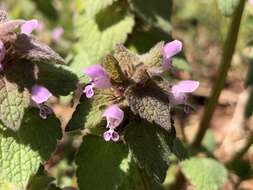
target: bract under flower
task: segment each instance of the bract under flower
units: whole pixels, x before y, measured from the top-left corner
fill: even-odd
[[[31,32],[39,26],[39,24],[37,20],[33,19],[34,20],[29,20],[24,23],[21,27],[21,33],[27,34],[27,35],[31,34]]]
[[[32,99],[35,103],[40,104],[46,102],[52,95],[50,91],[46,88],[42,86],[38,85],[34,85],[36,86],[33,86],[32,91]]]

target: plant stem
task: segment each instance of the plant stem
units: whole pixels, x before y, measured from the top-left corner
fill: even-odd
[[[239,4],[233,16],[232,21],[230,25],[227,37],[225,43],[224,42],[223,54],[221,62],[218,73],[218,77],[213,86],[212,94],[211,95],[209,99],[205,108],[204,114],[200,123],[199,129],[194,140],[192,144],[195,147],[199,147],[206,132],[210,125],[210,122],[212,118],[216,106],[222,89],[223,89],[228,72],[229,69],[231,64],[233,53],[234,53],[237,40],[243,11],[245,2],[247,0],[240,0]]]
[[[237,153],[236,154],[226,165],[230,168],[231,167],[240,160],[241,160],[243,156],[247,153],[248,149],[250,148],[253,143],[253,132],[251,132],[247,139],[246,143],[242,149]]]

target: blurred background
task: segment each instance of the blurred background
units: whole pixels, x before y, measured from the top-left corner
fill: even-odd
[[[167,6],[159,5],[159,1],[152,0],[146,1],[137,0],[130,3],[126,0],[111,1],[87,0],[0,0],[0,9],[6,9],[10,19],[37,19],[41,22],[34,34],[41,40],[47,43],[62,56],[70,67],[77,70],[100,61],[102,57],[112,51],[116,43],[123,43],[134,52],[144,53],[161,40],[167,41],[178,39],[184,43],[184,49],[182,55],[176,58],[173,64],[179,70],[176,74],[178,79],[191,79],[200,81],[200,88],[192,94],[191,100],[194,110],[190,115],[179,111],[175,116],[175,120],[178,137],[186,143],[191,142],[198,128],[203,113],[205,102],[209,98],[213,83],[216,79],[218,67],[221,61],[223,46],[231,19],[223,15],[216,0],[181,0],[167,1]],[[247,148],[239,158],[229,173],[228,179],[222,190],[229,190],[237,189],[244,190],[253,190],[253,148],[252,144],[253,118],[251,114],[253,110],[253,92],[251,88],[253,81],[253,6],[246,3],[235,53],[232,62],[225,85],[218,100],[218,104],[211,122],[211,126],[206,133],[202,146],[221,162],[224,163],[234,158],[243,148]],[[51,160],[47,162],[46,169],[50,175],[57,178],[57,185],[62,188],[69,186],[77,188],[74,172],[76,167],[73,161],[73,156],[81,141],[81,132],[72,131],[67,133],[61,142],[59,142],[58,148]],[[57,114],[61,121],[64,129],[73,111],[68,105],[68,97],[61,97],[61,104],[56,106]],[[178,166],[171,166],[164,186],[174,182]],[[193,189],[189,183],[186,189]]]

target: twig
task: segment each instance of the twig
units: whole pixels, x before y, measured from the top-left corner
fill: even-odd
[[[229,30],[224,46],[222,59],[218,74],[218,77],[213,87],[212,94],[206,105],[204,115],[201,121],[198,132],[197,133],[192,145],[196,147],[199,147],[206,132],[210,125],[210,122],[213,115],[221,92],[224,86],[225,82],[231,63],[232,58],[235,48],[238,36],[241,20],[245,2],[247,0],[240,0],[239,4],[234,14]]]

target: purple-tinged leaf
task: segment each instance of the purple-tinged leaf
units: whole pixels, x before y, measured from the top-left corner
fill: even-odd
[[[12,21],[8,21],[0,24],[0,36],[4,36],[11,32],[13,32],[19,27],[27,21],[24,20],[10,20]]]
[[[142,119],[146,120],[151,123],[156,123],[169,132],[171,132],[172,128],[170,109],[169,101],[168,98],[168,94],[154,84],[150,83],[145,86],[141,88],[140,88],[133,86],[128,88],[125,94],[127,100],[130,107],[130,108],[135,115],[139,115]]]
[[[47,45],[37,40],[31,36],[29,36],[25,34],[19,34],[17,37],[17,39],[14,45],[15,50],[19,57],[23,58],[32,62],[53,62],[61,64],[65,63],[64,62],[64,60],[53,50]]]

